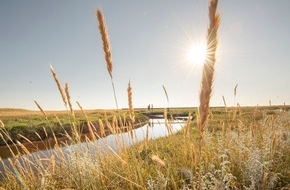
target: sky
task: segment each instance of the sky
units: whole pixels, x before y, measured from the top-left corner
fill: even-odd
[[[84,109],[107,109],[116,108],[110,78],[106,68],[101,39],[95,14],[98,8],[102,10],[106,21],[112,51],[113,67],[113,76],[119,108],[127,108],[127,84],[131,81],[134,107],[146,107],[149,103],[156,107],[167,107],[167,101],[162,85],[166,88],[168,94],[170,107],[191,107],[199,105],[199,96],[202,65],[197,65],[188,60],[186,54],[192,45],[205,40],[208,23],[208,0],[161,0],[157,1],[141,0],[137,1],[125,0],[116,1],[110,0],[52,0],[48,1],[40,0],[1,0],[0,5],[0,108],[20,108],[38,110],[33,100],[37,101],[44,110],[58,110],[65,109],[62,100],[50,71],[51,64],[63,86],[68,82],[73,106],[77,110],[76,100],[80,103]],[[218,5],[221,21],[218,37],[219,40],[213,94],[210,102],[211,106],[223,106],[223,95],[229,107],[237,102],[242,106],[269,105],[269,99],[273,105],[290,104],[290,82],[289,78],[290,64],[290,0],[275,1],[269,0],[221,0]],[[234,87],[238,84],[236,98],[234,98]]]

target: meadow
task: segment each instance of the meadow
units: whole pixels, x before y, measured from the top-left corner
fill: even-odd
[[[3,123],[5,123],[5,133],[11,138],[1,136],[5,139],[0,142],[0,146],[8,144],[16,143],[16,141],[25,142],[25,139],[20,135],[23,135],[31,141],[38,141],[46,139],[66,137],[67,135],[72,136],[72,130],[71,125],[73,124],[78,126],[80,134],[84,135],[89,133],[88,125],[89,125],[88,121],[94,126],[96,131],[100,131],[100,121],[111,122],[119,115],[123,117],[121,118],[118,117],[119,123],[122,123],[124,125],[129,122],[129,117],[126,111],[119,110],[118,112],[115,110],[84,110],[86,111],[76,110],[73,118],[68,111],[46,111],[44,116],[42,112],[36,111],[27,110],[19,109],[0,109],[0,117]],[[148,118],[137,111],[136,114],[136,125],[144,122],[148,120]],[[104,133],[109,134],[111,130],[107,129]]]
[[[15,166],[21,162],[9,160],[15,167],[13,171],[6,168],[5,173],[6,177],[1,181],[1,187],[5,189],[281,189],[290,183],[290,106],[284,106],[267,107],[212,108],[209,115],[209,119],[204,139],[205,143],[199,153],[200,139],[197,119],[187,121],[186,125],[180,132],[156,139],[147,139],[129,147],[124,147],[115,152],[108,149],[109,154],[93,153],[90,148],[73,152],[69,159],[61,153],[61,146],[57,144],[52,147],[54,154],[44,159],[40,157],[33,164],[29,159],[23,158],[21,167]],[[15,155],[18,159],[22,151],[29,154],[24,144]],[[71,143],[79,143],[81,139],[75,139],[75,136],[70,136]],[[183,111],[188,112],[188,110],[171,110],[172,114]],[[88,138],[81,142],[91,143],[92,138]],[[95,132],[93,137],[97,138],[102,134]],[[191,110],[191,114],[196,113],[197,109]],[[28,119],[35,115],[25,116]],[[117,129],[111,131],[117,134]],[[162,114],[161,110],[155,111]],[[95,148],[99,148],[96,143]],[[168,125],[170,126],[170,119]]]
[[[51,71],[67,111],[62,112],[46,111],[35,101],[39,111],[18,110],[8,109],[0,110],[0,143],[10,148],[15,145],[19,146],[9,159],[0,159],[2,165],[0,189],[147,189],[151,190],[164,189],[244,189],[248,190],[261,189],[290,189],[290,106],[286,105],[276,106],[264,106],[242,107],[238,104],[228,108],[224,99],[224,106],[216,108],[210,106],[215,69],[216,49],[218,45],[218,31],[220,19],[217,9],[218,0],[211,0],[209,6],[209,24],[207,36],[207,57],[204,64],[200,90],[200,106],[190,109],[174,109],[170,108],[154,109],[153,112],[163,115],[168,135],[155,139],[151,139],[147,136],[149,129],[148,118],[146,114],[148,110],[135,110],[132,102],[133,90],[129,80],[127,89],[128,97],[128,109],[124,110],[119,109],[113,78],[113,66],[108,33],[102,10],[97,10],[96,15],[102,40],[106,65],[111,81],[116,106],[116,110],[84,110],[78,102],[79,110],[73,110],[71,101],[68,84],[63,87],[52,66]],[[126,147],[126,140],[116,141],[116,151],[107,144],[104,152],[95,141],[104,138],[109,134],[122,136],[125,132],[132,132],[130,138],[134,139],[134,129],[140,126],[147,126],[146,139]],[[36,140],[44,143],[49,138],[55,139],[55,143],[46,145],[47,149],[51,149],[52,153],[47,155],[35,155],[32,159],[23,155],[32,155],[26,144],[33,146]],[[178,112],[189,116],[181,130],[175,133],[172,132],[172,126],[175,121],[172,116]],[[73,145],[77,147],[81,142],[84,146],[80,148],[69,149],[69,154],[64,154],[62,147]],[[167,102],[170,95],[163,86]],[[66,142],[58,142],[59,137],[66,137]],[[236,87],[233,94],[236,96]],[[35,146],[36,152],[39,147]]]

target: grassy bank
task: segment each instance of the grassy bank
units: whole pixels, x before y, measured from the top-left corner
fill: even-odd
[[[92,123],[93,130],[99,132],[100,130],[100,125],[101,121],[105,126],[107,122],[112,123],[113,119],[118,120],[119,125],[128,125],[130,119],[127,111],[119,111],[119,112],[112,110],[91,110],[83,112],[79,111],[75,111],[75,117],[72,117],[68,111],[47,111],[46,113],[47,117],[44,117],[42,113],[38,111],[33,111],[17,109],[0,109],[0,118],[4,125],[4,130],[1,130],[0,133],[4,138],[0,139],[0,146],[13,143],[17,141],[21,142],[25,142],[23,136],[27,138],[31,141],[37,141],[55,137],[60,138],[68,135],[72,137],[73,131],[72,125],[76,126],[80,133],[81,134],[88,134],[89,130],[88,123]],[[142,114],[142,110],[136,113],[136,119],[135,123],[136,127],[139,123],[147,122],[148,118]],[[107,129],[104,133],[109,134],[110,132],[108,127],[104,127]],[[8,134],[9,138],[4,134]]]
[[[126,138],[136,138],[132,129],[139,123],[148,118],[133,108],[132,89],[129,81],[127,90],[128,96],[128,110],[115,112],[78,112],[72,109],[68,84],[63,88],[61,83],[52,67],[51,71],[65,106],[69,111],[62,115],[54,113],[44,112],[37,102],[35,102],[41,113],[25,111],[29,116],[2,115],[0,126],[1,133],[0,138],[4,144],[17,143],[19,148],[12,159],[0,160],[3,167],[4,179],[0,183],[0,187],[6,189],[133,189],[148,189],[152,190],[163,189],[227,189],[231,190],[242,189],[250,190],[257,189],[289,189],[290,179],[290,117],[289,106],[271,107],[240,107],[238,103],[236,107],[227,107],[224,99],[225,108],[210,108],[210,100],[213,90],[213,83],[215,68],[215,55],[217,47],[220,18],[217,12],[217,0],[211,0],[209,6],[209,24],[207,36],[207,55],[203,68],[199,99],[200,103],[199,108],[192,110],[153,110],[157,114],[165,114],[165,124],[170,135],[166,137],[153,140],[148,138],[149,124],[146,132],[145,140],[131,146],[120,146],[126,144]],[[70,142],[66,144],[85,145],[79,148],[69,148],[65,154],[61,147],[56,143],[53,148],[52,153],[43,157],[36,155],[21,157],[21,152],[31,155],[29,150],[23,145],[24,141],[33,145],[34,138],[43,141],[50,137],[56,138],[66,136]],[[110,76],[117,110],[118,104],[113,77],[113,68],[111,50],[105,21],[101,10],[97,10],[96,14],[103,45],[107,69]],[[182,130],[175,134],[171,133],[170,115],[175,113],[193,115],[195,120],[188,120]],[[95,140],[103,137],[108,133],[123,135],[126,130],[131,131],[130,136],[123,136],[121,141],[115,139],[117,150],[113,150],[106,142],[102,150]],[[83,140],[79,137],[84,133],[88,133],[88,137]],[[163,84],[166,99],[169,106],[169,97]],[[237,84],[234,91],[235,99]]]
[[[17,189],[21,188],[36,189],[63,189],[67,188],[76,189],[198,189],[278,189],[290,184],[290,112],[277,109],[255,108],[241,109],[235,116],[235,112],[226,112],[222,110],[212,110],[205,137],[205,144],[201,152],[199,152],[199,135],[197,127],[197,120],[189,122],[182,131],[163,138],[152,140],[148,139],[131,147],[119,149],[116,153],[108,147],[106,156],[97,152],[91,152],[90,148],[80,151],[72,152],[71,157],[66,159],[57,147],[54,151],[55,155],[44,160],[40,159],[32,165],[37,168],[37,174],[31,171],[31,165],[27,159],[23,161],[28,164],[16,169],[17,173],[10,171],[6,180],[2,182],[1,186],[7,189]]]

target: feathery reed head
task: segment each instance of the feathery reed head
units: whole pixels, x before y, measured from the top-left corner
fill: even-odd
[[[112,73],[113,69],[112,58],[110,46],[108,33],[107,30],[105,20],[101,10],[99,8],[96,13],[96,16],[99,23],[99,32],[100,32],[103,44],[103,49],[105,54],[105,58],[107,67],[107,69],[111,78],[112,78]]]
[[[88,117],[84,111],[82,106],[81,105],[77,100],[76,102],[82,113],[85,117],[88,121]]]
[[[105,20],[101,10],[99,9],[97,9],[96,16],[99,23],[99,29],[101,36],[103,45],[103,49],[105,54],[105,58],[108,72],[111,78],[112,87],[114,92],[114,96],[117,110],[118,110],[118,104],[115,89],[114,85],[112,71],[113,73],[113,68],[111,51],[110,46],[108,32],[107,32]]]
[[[67,100],[63,89],[61,85],[60,81],[57,76],[52,66],[53,65],[50,65],[50,69],[54,79],[57,85],[58,89],[60,93],[65,106],[66,108],[67,106]]]
[[[41,107],[35,99],[34,101],[35,103],[38,108],[44,116],[47,120],[47,115]]]
[[[200,134],[202,138],[208,116],[210,98],[212,91],[212,87],[214,76],[214,67],[216,59],[215,57],[216,53],[218,40],[217,37],[217,33],[219,25],[219,14],[216,12],[218,0],[212,0],[209,5],[209,25],[207,37],[207,57],[203,67],[200,96],[200,105],[199,107],[200,121],[199,125],[200,129]]]
[[[70,110],[72,116],[74,117],[74,110],[73,110],[70,98],[72,98],[70,96],[68,83],[65,83],[65,91],[67,100]]]
[[[128,103],[130,115],[130,117],[133,123],[134,123],[135,119],[134,110],[133,110],[132,95],[132,89],[130,83],[130,81],[129,81],[127,90],[128,96]]]

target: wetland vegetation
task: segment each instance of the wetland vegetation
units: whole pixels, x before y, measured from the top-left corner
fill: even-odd
[[[4,109],[0,110],[0,144],[8,147],[13,155],[7,159],[0,158],[1,178],[0,189],[127,189],[147,189],[151,190],[164,189],[227,189],[231,190],[240,189],[252,190],[257,189],[290,189],[290,113],[288,105],[276,106],[266,106],[242,107],[238,104],[228,108],[223,97],[225,106],[216,108],[210,107],[210,100],[212,93],[215,68],[215,57],[218,39],[218,31],[220,19],[217,9],[218,0],[211,0],[209,6],[209,24],[207,36],[207,47],[206,58],[203,68],[200,93],[200,105],[196,108],[175,109],[167,107],[163,109],[153,109],[154,114],[163,115],[163,119],[167,132],[166,136],[155,139],[149,138],[150,122],[146,124],[148,120],[147,111],[134,109],[132,100],[133,90],[129,81],[127,90],[128,96],[128,110],[119,110],[113,77],[113,65],[108,33],[102,11],[98,9],[96,14],[99,25],[107,69],[110,77],[117,110],[84,110],[78,102],[79,111],[72,108],[68,84],[63,87],[52,66],[51,71],[67,111],[61,112],[51,112],[43,110],[36,100],[35,103],[39,111]],[[144,139],[124,147],[126,137],[135,140],[134,129],[137,125],[141,125],[145,128]],[[174,122],[174,114],[188,115],[189,117],[178,132],[174,133],[172,129]],[[55,143],[45,145],[50,150],[49,154],[32,154],[40,149],[33,142],[38,140],[44,143],[49,138],[55,139]],[[99,147],[97,139],[104,139],[108,134],[112,134],[115,141],[116,149],[112,148],[108,142],[104,141],[105,151]],[[168,105],[170,96],[163,85]],[[34,146],[34,151],[28,151],[27,144]],[[68,138],[65,143],[57,141],[62,137]],[[17,145],[16,152],[12,151],[12,147]],[[63,146],[67,147],[68,154],[64,152]],[[237,84],[233,92],[235,97]]]

